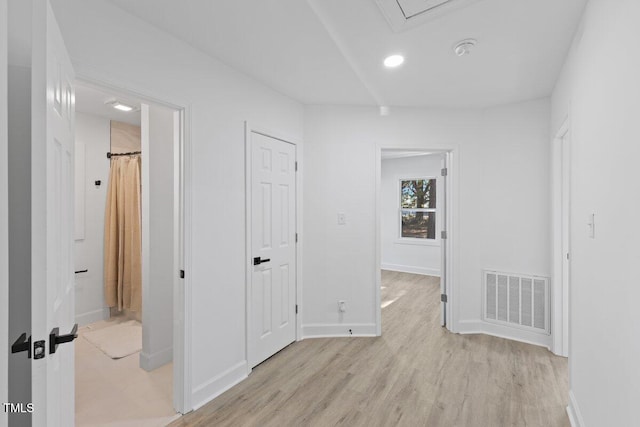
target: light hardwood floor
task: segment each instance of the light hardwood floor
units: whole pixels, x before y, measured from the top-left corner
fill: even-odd
[[[178,426],[377,426],[490,427],[512,426],[570,427],[565,410],[567,402],[567,360],[556,356],[543,348],[488,336],[451,334],[439,326],[439,278],[383,271],[382,306],[383,336],[374,338],[340,338],[304,340],[293,344],[255,368],[250,377],[198,410],[184,416],[171,425]]]

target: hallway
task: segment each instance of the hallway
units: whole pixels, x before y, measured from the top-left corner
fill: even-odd
[[[481,427],[512,426],[569,427],[566,411],[568,386],[567,360],[555,356],[544,348],[483,335],[458,335],[449,333],[439,325],[439,279],[434,277],[382,271],[382,296],[383,336],[375,338],[340,338],[304,340],[293,344],[255,368],[248,378],[208,404],[176,421],[173,426],[264,426],[305,425],[392,426]]]

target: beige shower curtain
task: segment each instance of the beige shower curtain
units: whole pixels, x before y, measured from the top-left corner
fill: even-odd
[[[109,307],[115,307],[119,310],[127,309],[136,312],[141,310],[142,297],[141,272],[141,212],[140,189],[140,155],[131,156],[115,156],[111,158],[111,165],[105,217],[105,232],[104,275],[105,297],[106,302]]]

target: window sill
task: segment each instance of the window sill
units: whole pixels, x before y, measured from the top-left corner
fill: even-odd
[[[409,245],[424,246],[440,246],[440,239],[427,239],[407,238],[399,238],[395,240],[395,244]]]

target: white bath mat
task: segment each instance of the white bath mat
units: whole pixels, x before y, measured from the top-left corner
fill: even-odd
[[[84,333],[83,337],[90,342],[112,359],[119,359],[140,351],[142,348],[142,328],[140,323],[135,321],[128,321],[103,328]]]

